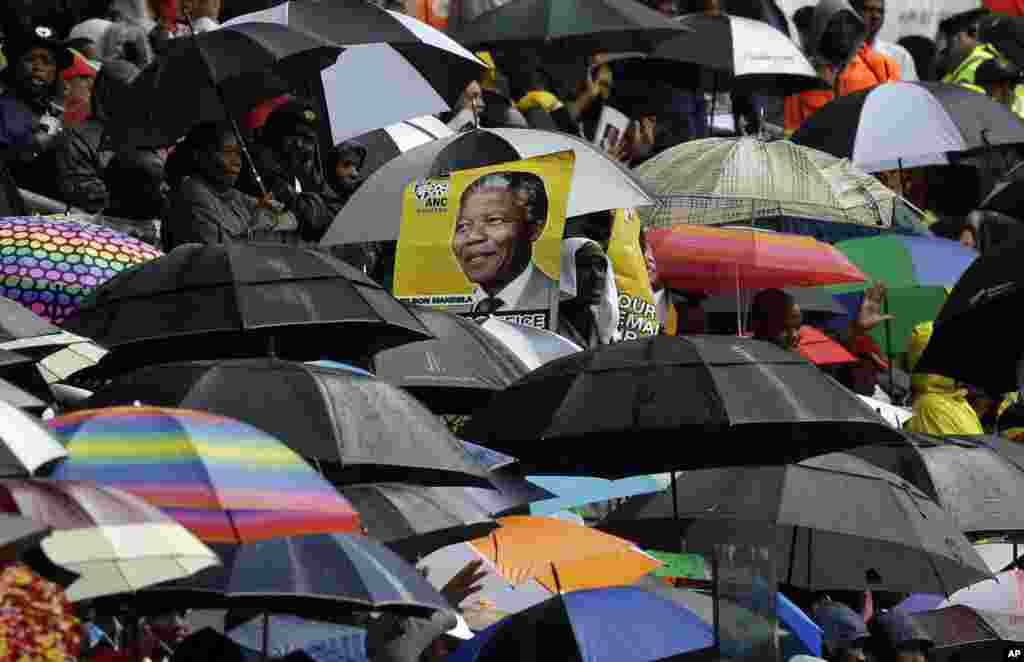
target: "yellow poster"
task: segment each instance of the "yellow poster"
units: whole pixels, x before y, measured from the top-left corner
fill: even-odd
[[[394,294],[404,301],[482,317],[490,314],[514,322],[542,328],[552,328],[559,298],[560,248],[565,223],[567,199],[573,172],[574,154],[571,150],[550,155],[452,173],[449,178],[412,182],[405,190],[394,277]]]
[[[619,301],[619,330],[623,341],[657,335],[659,328],[659,322],[644,257],[639,240],[641,224],[638,214],[634,209],[618,209],[615,213],[608,254],[614,268]]]

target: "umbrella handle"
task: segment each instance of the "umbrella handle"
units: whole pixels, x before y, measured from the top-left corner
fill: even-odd
[[[225,114],[229,121],[236,139],[240,147],[246,162],[257,184],[262,198],[268,196],[263,180],[258,171],[235,119],[231,113],[225,99],[222,88],[216,81],[208,59],[198,41],[193,22],[191,11],[184,11],[184,17],[189,28],[193,44],[202,63],[208,75],[210,84],[214,87]]]

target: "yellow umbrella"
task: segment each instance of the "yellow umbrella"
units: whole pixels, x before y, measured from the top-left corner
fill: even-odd
[[[662,562],[645,553],[628,541],[593,529],[560,519],[536,516],[511,516],[496,520],[501,526],[486,537],[470,541],[473,549],[493,563],[502,578],[514,585],[533,579],[549,590],[557,593],[630,584],[661,566]]]

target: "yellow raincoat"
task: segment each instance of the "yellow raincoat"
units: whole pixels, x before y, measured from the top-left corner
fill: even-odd
[[[903,427],[909,431],[937,435],[968,435],[984,433],[979,417],[966,399],[967,391],[949,377],[914,372],[911,381],[914,397],[913,416]],[[914,327],[908,346],[908,364],[913,371],[933,333],[933,322],[924,322]]]

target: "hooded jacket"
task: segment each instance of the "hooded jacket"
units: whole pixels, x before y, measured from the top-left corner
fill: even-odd
[[[877,52],[865,43],[866,31],[863,21],[847,0],[820,0],[814,12],[809,53],[812,63],[820,70],[826,67],[838,72],[835,78],[832,90],[810,90],[785,98],[785,128],[788,133],[795,132],[807,118],[837,96],[844,96],[883,83],[901,79],[899,67],[892,59]],[[843,12],[847,13],[856,21],[859,31],[856,46],[847,61],[830,61],[822,52],[822,42],[829,24]]]

